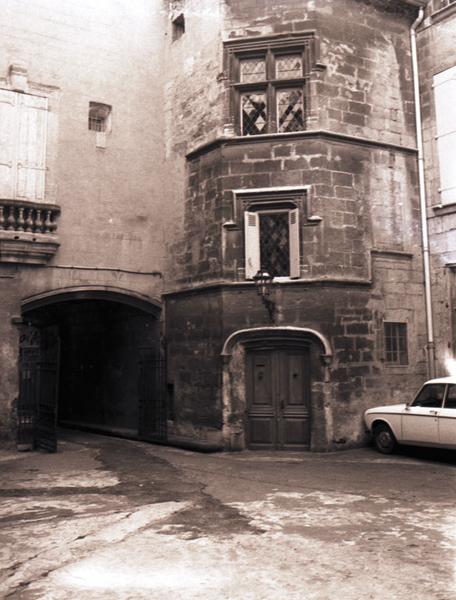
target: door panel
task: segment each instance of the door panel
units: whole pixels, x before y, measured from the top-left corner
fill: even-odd
[[[411,406],[402,416],[402,439],[406,442],[438,443],[438,408],[418,407]]]
[[[265,351],[259,351],[254,353],[249,353],[248,358],[248,433],[249,445],[252,449],[269,448],[277,443],[277,432],[275,408],[273,402],[272,357],[272,353]]]
[[[57,326],[44,327],[41,332],[40,360],[38,364],[38,387],[37,412],[35,434],[35,447],[51,452],[56,452],[57,448],[57,409],[58,387],[58,371],[60,344]]]
[[[456,385],[449,385],[445,401],[443,408],[439,412],[439,439],[440,443],[448,446],[452,446],[456,447]]]
[[[309,398],[309,360],[308,353],[304,351],[283,350],[278,353],[278,359],[283,365],[282,371],[283,375],[281,386],[284,393],[279,412],[279,425],[281,433],[280,440],[282,449],[307,449],[310,443]]]
[[[428,443],[437,444],[439,440],[438,425],[438,416],[444,397],[446,387],[442,384],[433,384],[425,384],[413,402],[411,406],[407,407],[402,414],[402,440],[411,443]]]
[[[308,350],[301,349],[277,349],[250,351],[247,356],[248,375],[247,380],[247,434],[249,447],[253,449],[268,448],[305,450],[310,446],[309,393],[310,372]]]

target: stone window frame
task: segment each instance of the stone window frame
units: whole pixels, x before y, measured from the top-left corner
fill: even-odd
[[[311,216],[311,186],[285,187],[279,188],[265,188],[233,190],[233,219],[225,223],[225,228],[235,228],[244,230],[243,246],[244,268],[244,279],[251,280],[253,275],[252,271],[256,265],[252,265],[252,269],[247,269],[247,224],[246,217],[248,213],[255,212],[259,213],[277,210],[286,211],[297,211],[298,223],[298,240],[295,239],[295,245],[291,259],[295,261],[295,270],[293,275],[275,278],[276,281],[287,281],[301,278],[303,255],[303,228],[309,225],[314,225],[321,222],[321,217]],[[296,258],[296,247],[298,247],[298,255]]]
[[[273,134],[288,135],[295,132],[279,132],[277,126],[276,90],[302,86],[304,107],[304,127],[302,131],[308,130],[308,124],[312,117],[312,94],[310,90],[311,71],[324,68],[322,64],[318,62],[319,50],[319,43],[314,31],[308,31],[300,34],[263,37],[251,39],[232,40],[224,42],[225,50],[225,70],[228,74],[229,86],[229,119],[233,125],[234,134],[244,137],[254,137]],[[267,104],[272,109],[267,111],[267,127],[263,134],[243,135],[241,128],[241,106],[240,102],[241,92],[249,90],[253,91],[261,89],[266,90]],[[278,79],[273,77],[275,56],[302,52],[303,62],[303,76],[296,79]],[[252,83],[241,83],[239,75],[239,63],[241,58],[265,56],[267,73],[265,81]]]

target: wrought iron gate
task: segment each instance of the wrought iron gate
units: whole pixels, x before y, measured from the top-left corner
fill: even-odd
[[[56,326],[47,327],[40,329],[31,325],[26,325],[22,330],[20,340],[20,354],[19,358],[20,372],[20,386],[17,413],[18,417],[17,442],[19,449],[37,448],[52,452],[57,451],[57,436],[56,432],[57,412],[59,341],[58,330]]]
[[[150,348],[144,348],[140,350],[139,377],[139,417],[138,432],[140,439],[147,441],[166,441],[167,437],[167,400],[166,377],[166,366],[165,359],[161,357],[157,357],[155,349]]]

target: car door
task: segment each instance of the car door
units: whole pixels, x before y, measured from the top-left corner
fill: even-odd
[[[456,447],[456,385],[448,385],[448,389],[444,404],[439,413],[439,440],[441,445]]]
[[[402,415],[402,441],[407,443],[426,444],[439,444],[439,423],[438,418],[444,396],[445,388],[445,384],[428,384],[423,387],[411,405],[406,408]]]

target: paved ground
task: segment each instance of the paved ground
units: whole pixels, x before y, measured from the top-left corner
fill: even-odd
[[[200,600],[371,600],[456,600],[456,453],[408,452],[385,458],[369,448],[332,454],[245,453],[208,455],[88,434],[66,432],[58,454],[1,452],[0,457],[0,536],[1,598],[59,600],[63,599]]]

